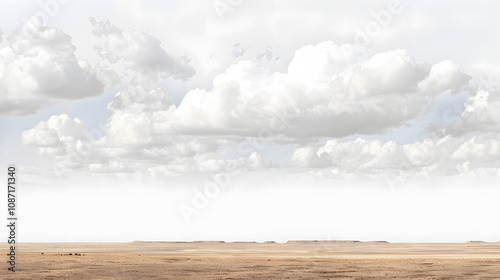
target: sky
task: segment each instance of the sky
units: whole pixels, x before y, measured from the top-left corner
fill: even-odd
[[[322,240],[386,240],[392,242],[463,242],[471,240],[500,241],[500,225],[494,222],[500,210],[500,114],[500,64],[498,18],[493,14],[500,6],[496,1],[424,1],[404,0],[356,1],[275,1],[223,0],[151,1],[4,0],[0,4],[0,165],[17,167],[19,240],[26,242],[128,242],[136,240],[192,241],[197,240],[253,241]],[[7,183],[7,170],[0,177]],[[0,209],[8,208],[3,198]]]

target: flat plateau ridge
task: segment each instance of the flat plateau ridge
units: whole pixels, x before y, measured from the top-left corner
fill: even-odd
[[[160,242],[138,241],[127,243],[21,243],[16,246],[16,273],[8,272],[6,263],[0,271],[0,279],[207,279],[395,279],[497,279],[500,274],[500,242],[491,242],[473,241],[465,243],[390,243],[383,241],[366,242],[354,241],[298,241],[284,243],[266,242],[233,242],[211,241],[185,242]],[[0,250],[7,252],[8,244],[1,243]]]

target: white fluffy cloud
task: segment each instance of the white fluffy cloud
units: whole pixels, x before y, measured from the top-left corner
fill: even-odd
[[[71,37],[56,28],[43,26],[40,18],[31,17],[23,27],[15,31],[8,37],[6,46],[0,49],[0,112],[4,115],[23,115],[32,113],[43,106],[67,100],[75,100],[99,95],[117,79],[111,72],[98,66],[91,66],[86,61],[78,59],[75,55],[75,47],[71,41]]]
[[[53,116],[46,121],[41,121],[31,129],[23,132],[22,135],[22,139],[24,144],[38,147],[40,153],[54,155],[62,155],[67,153],[68,144],[72,145],[76,145],[76,141],[82,137],[83,124],[78,118],[71,119],[66,114],[57,116]]]
[[[394,50],[373,55],[366,49],[348,45],[339,46],[329,42],[324,42],[314,46],[307,46],[298,50],[288,68],[288,73],[271,72],[250,61],[242,61],[232,66],[214,79],[212,91],[198,90],[189,91],[175,112],[168,127],[181,133],[216,134],[259,136],[266,129],[274,130],[278,134],[294,138],[319,137],[341,137],[357,133],[362,134],[379,133],[391,128],[398,127],[417,116],[433,97],[446,90],[458,92],[466,88],[469,80],[468,76],[460,72],[455,64],[449,61],[445,61],[432,65],[419,63],[405,50]]]
[[[465,140],[452,152],[451,157],[453,159],[463,161],[470,161],[485,162],[496,161],[500,160],[500,134],[496,133],[489,133],[471,137]]]
[[[156,177],[190,173],[220,172],[235,169],[246,171],[260,171],[278,167],[272,163],[267,161],[258,153],[240,154],[227,157],[218,148],[223,145],[227,146],[237,142],[233,140],[206,136],[181,135],[165,132],[160,125],[171,117],[171,113],[176,107],[161,87],[147,88],[134,79],[128,87],[117,94],[109,106],[113,113],[106,125],[99,131],[87,131],[82,128],[81,122],[77,119],[70,119],[65,115],[53,116],[47,121],[43,121],[23,133],[23,142],[27,145],[38,147],[40,153],[54,156],[55,169],[62,173],[70,172],[76,170],[94,173],[111,173],[126,176],[136,173]]]
[[[108,122],[105,135],[102,141],[102,156],[132,162],[140,158],[149,162],[141,167],[153,174],[164,175],[179,173],[214,172],[228,169],[228,166],[236,166],[240,169],[248,171],[265,170],[276,166],[264,160],[260,154],[254,153],[224,159],[218,147],[222,145],[229,145],[237,143],[235,139],[199,135],[179,134],[174,131],[166,130],[165,125],[174,121],[176,107],[167,94],[166,90],[156,86],[150,87],[150,83],[140,84],[141,79],[132,81],[128,88],[117,94],[109,106],[113,113]]]
[[[449,128],[449,133],[461,135],[471,132],[500,132],[500,111],[497,109],[500,108],[500,91],[496,90],[487,91],[485,90],[478,90],[476,94],[470,97],[465,104],[465,109],[462,114],[461,119]]]
[[[113,64],[122,60],[126,67],[134,71],[146,73],[153,72],[166,76],[171,76],[177,79],[186,80],[195,74],[194,68],[189,65],[189,59],[186,57],[175,57],[166,52],[162,47],[160,40],[142,31],[130,29],[123,30],[110,23],[109,20],[103,20],[95,18],[89,18],[94,29],[93,34],[99,37],[105,38],[104,47],[97,47],[99,54]]]
[[[368,140],[360,138],[353,141],[341,142],[335,139],[327,141],[323,146],[317,147],[308,146],[295,149],[291,158],[291,167],[331,171],[335,174],[387,174],[393,172],[408,174],[443,175],[451,175],[463,172],[469,173],[474,169],[481,169],[483,163],[500,161],[500,136],[496,134],[488,134],[468,138],[447,136],[442,138],[428,139],[413,143],[400,145],[392,141],[383,142],[379,140]]]
[[[338,46],[328,41],[299,49],[285,73],[269,71],[250,61],[241,61],[214,78],[212,90],[196,89],[189,91],[177,107],[168,96],[168,90],[162,87],[157,75],[142,74],[143,70],[151,66],[148,61],[131,59],[143,52],[139,45],[132,45],[130,50],[120,50],[131,35],[152,40],[152,45],[159,46],[154,38],[144,34],[120,30],[106,21],[95,21],[99,34],[109,35],[105,56],[114,56],[112,50],[117,50],[117,60],[123,58],[128,66],[136,70],[136,75],[123,91],[117,94],[108,107],[112,112],[100,139],[93,140],[81,138],[77,141],[65,141],[75,152],[91,143],[92,152],[86,153],[76,166],[90,170],[108,172],[119,170],[141,170],[154,174],[213,172],[227,169],[227,165],[236,165],[240,169],[248,171],[265,170],[278,167],[265,159],[257,152],[229,155],[218,148],[223,147],[234,150],[247,137],[271,136],[269,141],[279,145],[284,140],[294,143],[327,137],[334,138],[360,133],[375,134],[403,125],[418,115],[436,95],[447,90],[458,93],[468,85],[469,77],[461,73],[453,62],[445,61],[432,65],[419,63],[404,50],[394,50],[373,55],[369,50],[349,45]],[[392,142],[384,143],[377,140],[360,140],[344,143],[331,139],[323,148],[305,147],[294,152],[292,167],[319,168],[337,168],[343,172],[362,170],[369,172],[397,168],[405,161],[426,171],[440,170],[446,173],[447,169],[441,168],[440,156],[442,145],[430,140],[401,147]],[[27,144],[43,147],[43,143],[29,140],[45,127],[42,123],[24,134]],[[153,73],[167,72],[174,76],[183,74],[160,68]],[[70,160],[70,156],[59,158],[61,163]],[[445,140],[457,146],[457,141]]]

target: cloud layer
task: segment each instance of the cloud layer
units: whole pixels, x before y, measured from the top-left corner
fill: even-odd
[[[188,92],[177,107],[170,98],[168,90],[161,85],[162,76],[169,76],[183,80],[192,76],[195,72],[186,62],[173,57],[162,49],[157,39],[143,32],[119,29],[108,21],[92,19],[95,35],[106,37],[105,47],[99,51],[103,57],[113,63],[123,61],[125,67],[133,71],[134,77],[124,89],[116,95],[108,107],[113,112],[105,127],[90,137],[92,133],[81,131],[79,136],[56,133],[51,127],[78,126],[79,121],[63,115],[37,125],[23,134],[24,143],[39,147],[41,153],[53,153],[60,166],[77,166],[91,172],[125,173],[131,170],[141,170],[150,174],[164,175],[223,171],[235,167],[247,171],[261,171],[280,167],[263,157],[262,150],[268,145],[296,145],[288,164],[281,168],[320,170],[336,173],[378,173],[401,168],[427,174],[456,174],[462,165],[472,161],[496,160],[496,136],[488,135],[470,138],[443,135],[411,144],[401,145],[393,141],[363,140],[338,141],[338,138],[362,134],[379,135],[406,125],[429,109],[435,98],[443,92],[455,93],[472,90],[469,86],[470,77],[462,73],[453,61],[443,61],[432,65],[416,61],[407,51],[399,49],[375,54],[363,47],[323,42],[298,49],[286,72],[272,72],[251,61],[239,61],[214,78],[212,90],[194,89]],[[480,106],[485,92],[469,98],[461,122],[466,122],[475,107]],[[323,147],[311,144],[325,138],[329,139]],[[242,145],[253,141],[252,149],[243,152]],[[474,155],[465,151],[473,149],[483,151]],[[77,157],[78,164],[69,163]],[[160,60],[150,59],[151,53]],[[489,139],[486,146],[480,144]],[[255,141],[263,142],[256,146]]]

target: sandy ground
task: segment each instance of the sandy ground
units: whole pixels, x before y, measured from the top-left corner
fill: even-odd
[[[144,242],[122,243],[31,243],[17,244],[16,273],[8,271],[6,261],[0,271],[0,279],[500,279],[500,243],[426,244],[395,244],[371,242],[333,242],[290,242],[286,244],[264,243],[231,243],[209,242],[177,243]],[[0,244],[0,249],[7,253],[7,244]]]

